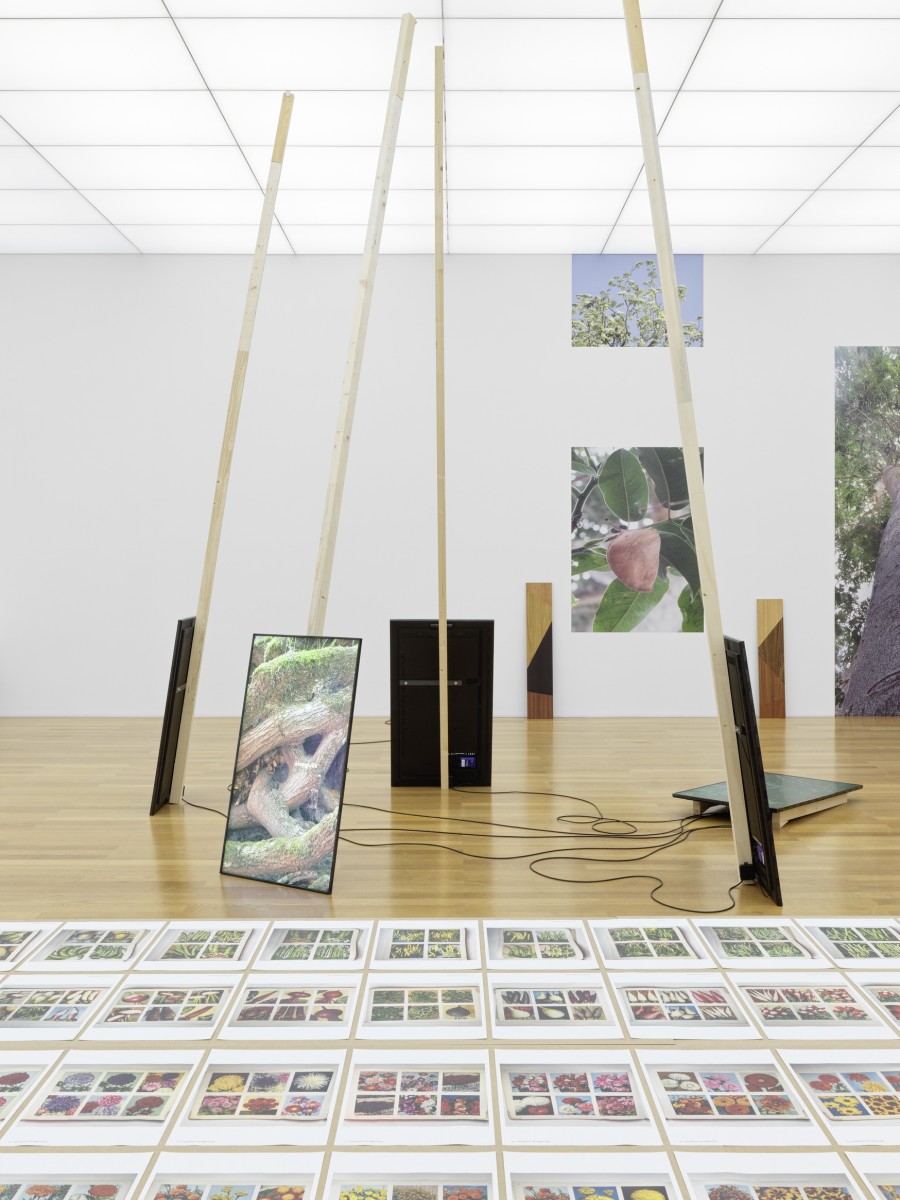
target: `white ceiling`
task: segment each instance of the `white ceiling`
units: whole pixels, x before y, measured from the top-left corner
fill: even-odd
[[[274,253],[359,253],[362,245],[401,12],[410,6],[390,0],[0,0],[0,252],[251,253],[282,90],[292,90],[296,98],[270,250]],[[675,249],[685,253],[900,252],[900,0],[644,0],[645,29]],[[412,0],[416,31],[382,247],[384,252],[432,252],[433,47],[443,41],[446,61],[446,247],[450,253],[648,251],[653,244],[620,0]]]

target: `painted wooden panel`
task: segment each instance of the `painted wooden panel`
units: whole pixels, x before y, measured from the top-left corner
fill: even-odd
[[[783,603],[782,599],[758,599],[757,604],[758,660],[759,678],[759,717],[785,718],[785,681]]]
[[[553,714],[552,627],[552,583],[526,583],[526,652],[527,674],[527,714],[529,718],[551,718]]]

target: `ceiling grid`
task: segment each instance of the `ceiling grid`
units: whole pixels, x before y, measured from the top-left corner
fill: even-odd
[[[296,102],[271,242],[272,253],[361,253],[399,19],[410,6],[418,22],[382,243],[383,253],[433,252],[433,46],[445,45],[445,249],[452,253],[649,252],[653,241],[620,0],[281,0],[0,0],[0,252],[252,253],[282,90],[295,91]],[[713,253],[900,252],[900,4],[892,0],[642,0],[675,250]]]

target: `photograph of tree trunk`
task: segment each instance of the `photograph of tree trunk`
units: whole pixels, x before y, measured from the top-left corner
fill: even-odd
[[[222,873],[324,893],[331,893],[361,643],[358,639],[303,636],[254,635],[252,646],[221,866]]]
[[[572,632],[703,632],[703,605],[682,448],[678,447],[638,447],[603,450],[575,446],[571,452],[571,514]]]
[[[868,716],[894,716],[900,714],[900,347],[837,347],[835,353],[835,697],[837,715]]]
[[[577,254],[572,256],[572,347],[664,347],[669,344],[656,256],[651,254]],[[703,255],[675,255],[676,275],[680,300],[685,346],[703,346]]]

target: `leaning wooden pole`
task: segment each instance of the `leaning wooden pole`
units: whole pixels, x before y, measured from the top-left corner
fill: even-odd
[[[435,126],[434,153],[435,292],[436,348],[436,427],[438,594],[438,661],[440,785],[443,790],[449,789],[449,716],[446,550],[445,422],[444,327],[444,224],[443,217],[444,195],[444,59],[442,46],[435,46],[434,122]]]
[[[671,236],[649,77],[639,0],[624,0],[624,5],[634,85],[664,305],[673,378],[704,606],[704,622],[708,641],[729,798],[733,838],[739,867],[753,862],[743,798],[743,790],[724,647],[723,632],[700,453],[683,330]]]
[[[308,625],[309,635],[322,635],[324,628],[351,437],[378,257],[416,20],[406,13],[401,21],[380,151],[377,166],[355,305],[352,318],[350,342],[345,368],[319,545]]]
[[[294,99],[293,94],[284,92],[282,100],[245,305],[231,387],[219,462],[197,609],[197,613],[173,774],[171,797],[173,801],[181,801],[195,706],[231,466],[256,314]]]

